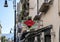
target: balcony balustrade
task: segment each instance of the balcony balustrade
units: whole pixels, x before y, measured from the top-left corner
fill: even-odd
[[[41,6],[39,10],[41,12],[47,12],[50,6],[53,2],[53,0],[46,0],[48,1],[44,1],[44,2]]]
[[[48,32],[47,30],[51,30],[52,29],[52,25],[48,25],[50,26],[47,26],[43,28],[37,30],[33,30],[26,33],[28,34],[26,34],[24,39],[22,39],[22,42],[35,42],[35,37],[37,37],[37,42],[41,42],[41,37],[39,36],[43,34],[40,33],[45,32],[47,31]]]
[[[49,7],[49,3],[43,3],[39,11],[42,12],[44,12],[48,11]]]

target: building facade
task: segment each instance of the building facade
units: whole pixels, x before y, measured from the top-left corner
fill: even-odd
[[[18,23],[16,24],[21,23],[22,25],[23,30],[25,27],[23,25],[23,21],[28,19],[29,13],[29,0],[20,0],[20,1],[17,5],[17,21]],[[18,13],[19,13],[19,14],[18,15]]]
[[[29,0],[29,16],[32,16],[32,20],[36,14],[37,16],[37,0]]]
[[[32,19],[36,21],[38,20],[40,22],[36,22],[39,24],[36,26],[41,25],[37,28],[41,29],[47,26],[53,25],[52,26],[51,30],[49,30],[42,32],[41,39],[42,37],[41,42],[60,42],[59,40],[60,38],[60,2],[59,4],[60,0],[21,0],[20,3],[21,3],[20,10],[21,8],[20,15],[20,19],[22,20],[27,18],[25,17],[32,16]],[[24,15],[21,15],[22,14]],[[27,14],[28,14],[28,15],[27,16]],[[48,40],[47,41],[47,39],[48,39]]]
[[[59,8],[58,8],[60,4],[59,4],[59,0],[38,0],[38,12],[40,14],[40,20],[39,21],[41,22],[40,20],[42,20],[43,24],[42,24],[43,26],[42,27],[46,27],[46,26],[52,25],[53,26],[50,32],[50,36],[47,36],[47,37],[44,35],[44,37],[41,38],[45,39],[43,41],[45,41],[45,42],[59,42],[59,26],[60,26],[59,20],[60,20],[60,16],[59,16]],[[46,40],[46,38],[48,38],[48,40]],[[35,18],[37,18],[35,17]],[[50,40],[48,41],[48,40]]]
[[[52,27],[50,34],[51,34],[51,39],[50,37],[51,41],[49,42],[59,42],[59,26],[60,26],[59,22],[60,18],[59,20],[58,7],[58,0],[45,0],[41,1],[39,0],[39,4],[41,5],[38,6],[41,6],[39,10],[41,13],[38,13],[42,15],[41,16],[40,20],[44,21],[43,22],[43,27],[50,25],[53,25],[53,29]],[[40,4],[41,2],[42,4]],[[48,6],[45,6],[46,5]]]

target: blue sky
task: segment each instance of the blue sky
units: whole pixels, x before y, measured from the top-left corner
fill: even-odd
[[[6,0],[0,0],[0,19],[2,27],[2,33],[4,34],[8,34],[11,28],[14,28],[14,15],[13,4],[13,0],[9,0],[11,1],[8,0],[8,5],[7,9],[5,6],[4,8],[4,1]],[[18,0],[18,1],[19,1],[20,0]]]

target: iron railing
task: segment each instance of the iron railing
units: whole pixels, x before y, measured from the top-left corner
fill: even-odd
[[[40,37],[41,33],[47,30],[50,30],[52,27],[52,25],[49,26],[36,30],[29,31],[28,33],[22,41],[23,42],[41,42]],[[35,41],[35,37],[37,37],[37,41]]]

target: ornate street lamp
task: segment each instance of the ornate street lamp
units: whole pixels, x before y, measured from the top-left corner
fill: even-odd
[[[13,0],[13,4],[14,12],[15,19],[14,30],[14,42],[16,42],[16,0]],[[7,0],[5,0],[4,7],[8,7],[8,5]],[[10,32],[11,34],[11,31]]]
[[[16,42],[16,0],[13,0],[13,2],[14,14],[15,18],[14,16],[15,19],[14,28],[14,42]]]
[[[4,7],[8,7],[8,5],[7,0],[5,0]]]

